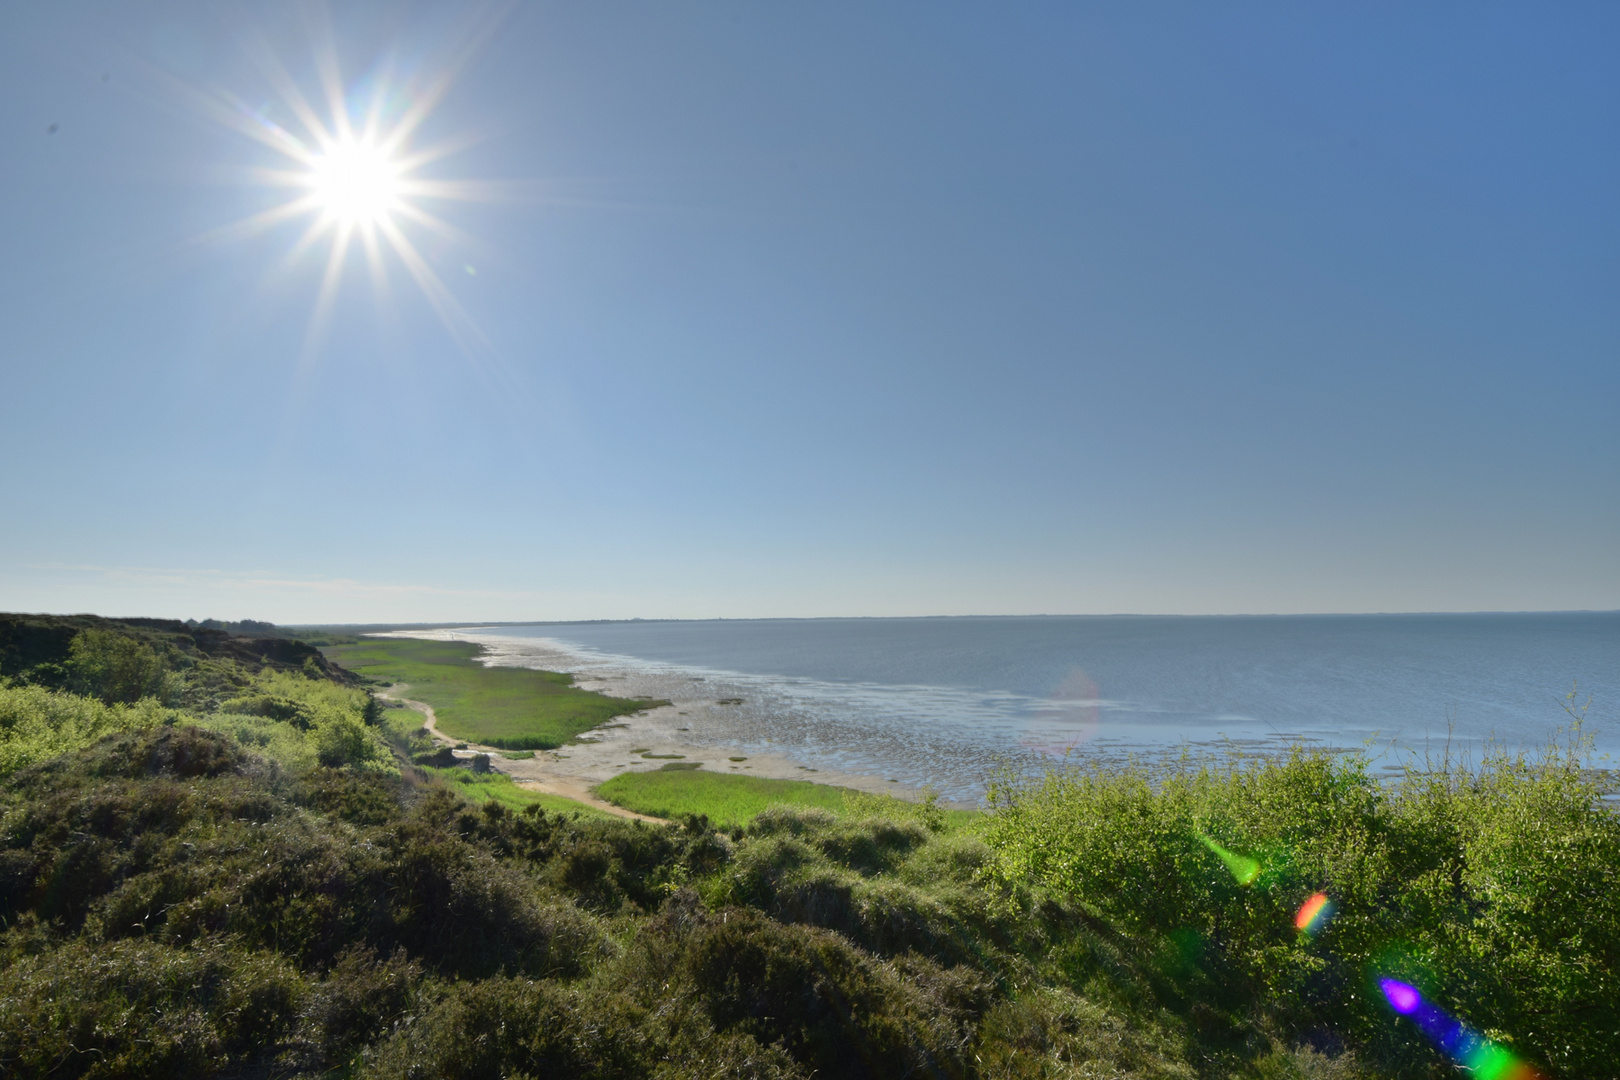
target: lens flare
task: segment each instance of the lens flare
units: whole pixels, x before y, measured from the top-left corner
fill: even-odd
[[[1307,934],[1314,935],[1322,929],[1334,914],[1335,906],[1324,893],[1317,892],[1307,899],[1296,914],[1296,927]]]
[[[1451,1058],[1469,1070],[1477,1080],[1543,1080],[1540,1073],[1504,1048],[1500,1047],[1423,999],[1421,993],[1410,984],[1388,978],[1380,980],[1379,986],[1394,1012],[1409,1018]]]
[[[1254,859],[1231,852],[1202,833],[1197,833],[1199,839],[1220,859],[1240,885],[1248,886],[1259,873],[1260,864]]]
[[[1385,979],[1380,982],[1380,987],[1392,1008],[1401,1015],[1411,1015],[1422,1002],[1420,993],[1411,985],[1391,979]]]
[[[1036,709],[1028,716],[1025,729],[1020,733],[1019,742],[1024,746],[1046,756],[1061,757],[1095,737],[1100,727],[1100,694],[1096,684],[1083,670],[1073,669]]]
[[[303,366],[312,363],[324,339],[351,256],[365,259],[378,302],[393,304],[390,278],[402,269],[470,360],[489,360],[493,347],[433,266],[447,244],[471,246],[475,241],[427,207],[448,202],[493,202],[508,199],[508,184],[431,177],[429,167],[475,143],[475,134],[466,131],[425,145],[418,142],[428,121],[479,48],[495,33],[506,15],[494,11],[469,19],[461,33],[447,40],[443,62],[400,61],[391,54],[377,61],[372,74],[358,81],[346,79],[340,67],[337,36],[325,8],[317,2],[306,11],[314,64],[312,85],[299,81],[264,37],[244,25],[238,39],[248,60],[257,68],[270,95],[248,99],[226,91],[208,91],[161,73],[153,74],[179,101],[258,143],[268,154],[240,173],[248,185],[284,190],[288,196],[245,218],[204,233],[196,242],[232,242],[303,220],[305,229],[292,243],[276,275],[289,274],[323,246],[326,258],[314,262],[318,284],[305,335]]]

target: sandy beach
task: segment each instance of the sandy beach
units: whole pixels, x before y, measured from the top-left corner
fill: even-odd
[[[531,762],[499,760],[499,768],[517,778],[590,787],[625,771],[656,769],[671,761],[701,762],[705,770],[786,779],[802,779],[916,799],[931,785],[950,806],[975,807],[982,797],[982,778],[1008,750],[1019,752],[1015,737],[968,730],[960,723],[936,721],[961,714],[959,695],[946,690],[952,701],[916,697],[931,688],[906,687],[904,692],[864,683],[834,684],[793,677],[763,676],[710,667],[641,661],[539,638],[504,633],[498,628],[393,631],[376,636],[464,642],[480,646],[483,665],[571,673],[578,688],[620,698],[669,700],[671,705],[616,719]]]
[[[652,820],[595,797],[593,788],[620,773],[657,770],[673,761],[696,764],[705,771],[817,782],[910,799],[921,798],[918,789],[886,777],[812,767],[779,752],[760,753],[692,738],[692,729],[717,711],[734,707],[717,698],[690,698],[620,718],[583,733],[556,750],[535,750],[533,758],[508,759],[500,749],[451,738],[438,730],[432,707],[411,697],[408,683],[377,691],[383,699],[398,701],[424,716],[424,726],[441,745],[463,748],[453,750],[458,758],[471,759],[481,752],[489,755],[491,768],[530,788],[576,800],[620,816]],[[581,688],[613,695],[612,680],[586,677],[575,682]]]

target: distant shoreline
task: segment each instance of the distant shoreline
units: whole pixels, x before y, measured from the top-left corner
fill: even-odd
[[[1594,765],[1620,757],[1620,737],[1605,706],[1620,697],[1611,658],[1620,647],[1620,613],[1240,618],[1070,618],[628,621],[396,630],[401,637],[460,640],[485,646],[489,665],[574,672],[582,686],[624,697],[652,697],[678,702],[673,714],[656,714],[630,747],[608,737],[609,756],[657,739],[654,751],[713,762],[718,754],[767,760],[780,776],[807,770],[879,780],[889,791],[933,786],[949,799],[976,804],[986,776],[1006,765],[1037,772],[1066,760],[1103,765],[1282,751],[1293,745],[1367,756],[1374,771],[1394,776],[1430,749],[1479,754],[1489,746],[1537,753],[1571,720],[1559,706],[1573,683],[1598,697],[1587,730],[1595,735]],[[600,754],[578,751],[602,780]],[[613,766],[644,768],[626,755]]]
[[[1620,615],[1620,609],[1581,609],[1483,610],[1461,611],[1260,612],[1153,613],[1144,612],[985,614],[870,615],[665,617],[642,617],[579,619],[472,620],[414,623],[409,622],[278,624],[278,629],[294,635],[307,632],[361,634],[424,630],[464,630],[476,633],[479,629],[542,626],[583,626],[649,623],[776,622],[998,620],[1038,619],[1045,620],[1095,619],[1100,620],[1249,620],[1399,618],[1444,618]]]

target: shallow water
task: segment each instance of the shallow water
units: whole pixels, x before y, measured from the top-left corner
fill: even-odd
[[[1083,758],[1171,754],[1229,743],[1262,750],[1295,742],[1367,751],[1379,768],[1396,768],[1414,752],[1479,756],[1487,739],[1513,749],[1540,749],[1571,719],[1559,706],[1574,681],[1594,699],[1588,722],[1598,764],[1611,768],[1620,744],[1611,733],[1620,699],[1620,612],[1548,614],[1223,617],[1046,617],[579,623],[469,628],[456,632],[496,647],[495,662],[559,668],[609,680],[613,691],[693,702],[685,720],[693,738],[789,754],[806,765],[883,775],[911,785],[933,784],[952,798],[976,799],[987,771],[1003,760],[1028,766],[1066,754]],[[738,705],[712,705],[721,698],[742,698]]]

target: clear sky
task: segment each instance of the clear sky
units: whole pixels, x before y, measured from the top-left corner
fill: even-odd
[[[0,18],[0,609],[311,621],[1040,613],[1614,609],[1620,604],[1620,7],[1614,4],[954,4],[526,3],[483,19],[462,6],[340,3],[329,10],[182,2],[5,4]],[[322,292],[335,230],[304,213],[256,231],[226,227],[309,191],[263,184],[268,170],[309,171],[249,135],[281,127],[313,146],[288,97],[296,87],[331,124],[319,74],[327,40],[356,123],[375,99],[392,125],[455,74],[408,144],[452,149],[410,175],[436,184],[404,198],[447,229],[387,211],[429,290],[386,242],[373,272],[358,241]]]

